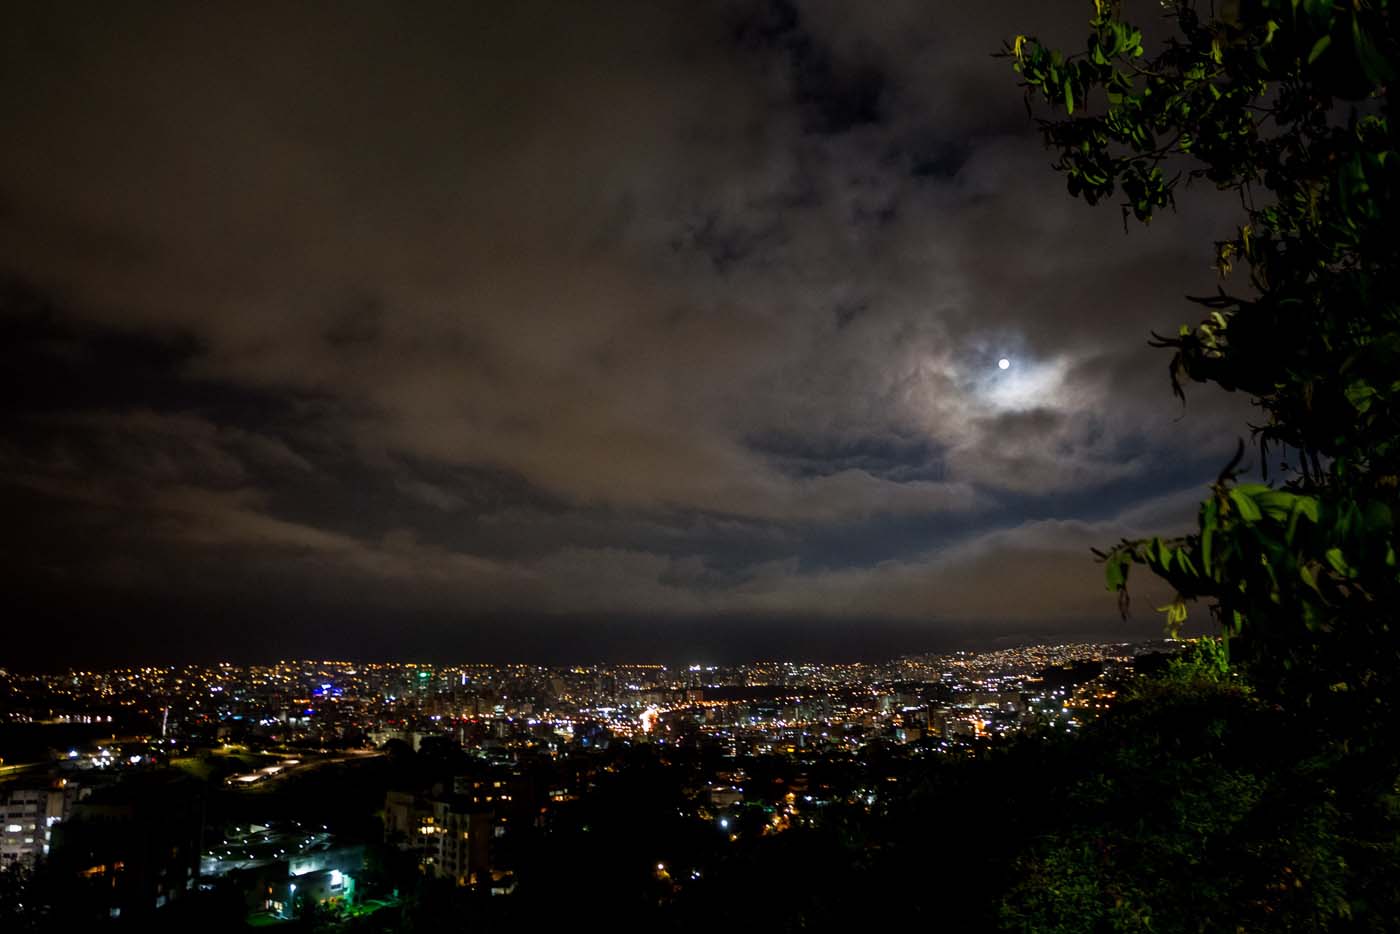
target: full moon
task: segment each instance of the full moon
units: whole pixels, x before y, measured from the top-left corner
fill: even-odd
[[[1009,359],[1005,358],[1000,358],[997,363],[998,368],[1002,370],[1007,370],[1011,366]]]

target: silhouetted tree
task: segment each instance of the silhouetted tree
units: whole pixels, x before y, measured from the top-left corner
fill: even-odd
[[[1179,538],[1126,541],[1104,553],[1107,584],[1125,600],[1130,568],[1144,565],[1176,589],[1166,622],[1174,630],[1185,618],[1188,601],[1205,599],[1258,694],[1245,696],[1227,682],[1171,680],[1181,729],[1153,714],[1153,699],[1142,695],[1108,722],[1136,725],[1119,756],[1084,748],[1100,772],[1081,787],[1098,808],[1047,836],[1020,863],[1028,875],[1004,906],[1003,921],[1018,930],[1400,930],[1395,892],[1400,730],[1395,730],[1400,647],[1397,520],[1400,510],[1400,240],[1394,234],[1400,165],[1391,95],[1400,46],[1389,0],[1251,0],[1240,2],[1163,1],[1173,35],[1152,55],[1115,0],[1094,0],[1085,49],[1069,55],[1019,35],[1003,51],[1022,78],[1028,100],[1050,111],[1040,126],[1072,193],[1092,204],[1121,195],[1123,216],[1147,223],[1188,184],[1208,184],[1238,196],[1241,214],[1234,236],[1213,245],[1222,279],[1242,265],[1249,282],[1196,301],[1205,318],[1152,342],[1172,350],[1171,385],[1184,400],[1184,382],[1204,382],[1248,394],[1263,416],[1254,433],[1267,482],[1241,483],[1242,446],[1200,507],[1196,532]],[[1114,815],[1130,791],[1148,807],[1129,820]],[[1282,475],[1267,481],[1271,457],[1283,458]],[[1255,759],[1240,761],[1233,747],[1255,750]]]

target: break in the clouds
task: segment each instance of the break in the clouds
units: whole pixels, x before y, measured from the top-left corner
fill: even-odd
[[[1026,624],[1112,631],[1115,605],[1099,588],[1088,545],[1189,520],[1193,495],[1244,429],[1240,405],[1199,392],[1184,414],[1165,388],[1165,362],[1144,337],[1192,316],[1180,295],[1212,287],[1208,241],[1228,224],[1228,206],[1187,198],[1180,213],[1125,236],[1117,213],[1072,202],[1046,164],[1006,63],[989,57],[1009,31],[1077,37],[1081,3],[992,2],[951,15],[929,3],[718,3],[32,5],[15,12],[0,39],[0,266],[7,424],[0,446],[0,495],[8,505],[0,556],[29,612],[139,597],[143,605],[288,613],[309,626],[348,605],[461,619],[467,630],[493,615],[668,618],[813,618],[979,627],[990,637]]]

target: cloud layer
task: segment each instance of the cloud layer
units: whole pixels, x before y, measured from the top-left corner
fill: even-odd
[[[1116,213],[1070,202],[1034,139],[1006,63],[988,57],[1009,30],[1076,37],[1083,12],[1077,4],[992,3],[950,18],[922,3],[750,2],[716,4],[241,4],[223,8],[30,8],[1,39],[0,127],[0,250],[8,389],[17,400],[0,451],[0,484],[21,520],[6,533],[5,560],[40,606],[73,587],[236,604],[249,587],[330,608],[344,602],[447,613],[795,617],[1005,626],[1036,621],[1109,626],[1114,604],[1098,590],[1086,547],[1140,529],[1141,502],[1170,504],[1152,519],[1180,527],[1196,490],[1243,429],[1240,405],[1201,394],[1184,416],[1165,390],[1165,362],[1143,339],[1191,315],[1180,294],[1211,287],[1207,242],[1228,223],[1228,209],[1204,197],[1126,237]]]

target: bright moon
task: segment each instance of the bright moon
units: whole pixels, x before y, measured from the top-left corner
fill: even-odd
[[[1000,358],[997,363],[998,368],[1002,370],[1006,370],[1010,368],[1010,363],[1009,359],[1005,358]]]

